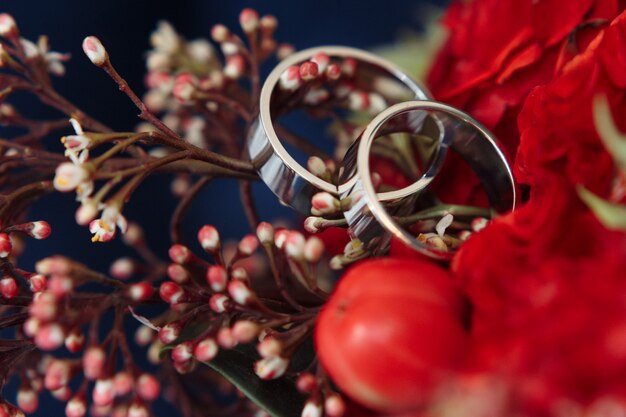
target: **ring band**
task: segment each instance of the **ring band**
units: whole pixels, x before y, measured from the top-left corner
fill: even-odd
[[[258,172],[260,177],[265,183],[283,203],[306,215],[310,214],[312,196],[322,190],[337,196],[346,189],[351,187],[352,183],[338,186],[314,175],[296,161],[287,151],[281,142],[273,125],[273,96],[282,74],[290,67],[310,60],[319,53],[327,54],[330,59],[355,59],[359,66],[357,72],[364,69],[384,76],[376,79],[378,88],[398,90],[404,98],[396,97],[395,102],[410,99],[429,99],[430,95],[426,89],[394,65],[378,56],[355,48],[335,46],[326,46],[307,49],[294,54],[279,63],[277,67],[270,73],[262,88],[260,96],[260,112],[248,135],[248,151],[251,162]],[[377,91],[384,95],[384,91]]]
[[[444,137],[440,146],[444,148],[450,147],[461,155],[479,177],[492,207],[496,212],[504,212],[515,209],[517,194],[515,182],[509,165],[491,133],[478,122],[465,113],[449,105],[432,101],[409,101],[392,106],[382,112],[371,121],[361,136],[357,151],[347,155],[351,159],[345,162],[346,170],[345,177],[357,177],[351,187],[341,193],[340,198],[351,200],[351,206],[343,213],[352,232],[363,244],[364,249],[374,255],[384,254],[389,247],[391,236],[395,237],[408,246],[423,254],[438,259],[449,260],[453,253],[434,248],[419,241],[397,223],[392,216],[406,214],[404,206],[408,196],[402,197],[394,204],[381,204],[371,181],[371,172],[369,164],[370,152],[374,140],[387,132],[386,124],[397,124],[397,119],[417,120],[424,119],[425,114],[440,120],[444,127]],[[401,207],[400,211],[394,208]]]

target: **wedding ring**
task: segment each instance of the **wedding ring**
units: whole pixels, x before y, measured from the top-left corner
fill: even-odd
[[[397,200],[382,204],[371,181],[370,154],[373,142],[378,138],[387,134],[389,130],[398,131],[398,128],[413,131],[430,118],[437,121],[443,135],[440,144],[441,148],[450,148],[461,155],[477,175],[486,193],[492,209],[499,213],[515,210],[517,195],[515,182],[509,165],[492,134],[478,122],[464,112],[445,104],[432,101],[411,101],[396,104],[383,111],[370,122],[358,141],[358,148],[356,152],[348,152],[344,164],[343,178],[353,178],[350,183],[352,185],[340,193],[340,200],[350,202],[344,213],[352,234],[363,243],[363,249],[374,255],[382,255],[388,250],[392,236],[419,252],[436,259],[450,260],[454,252],[437,249],[418,240],[396,221],[396,216],[405,216],[414,200],[404,193],[399,193]],[[424,180],[429,182],[431,173],[427,173]],[[437,165],[443,161],[437,159]],[[418,187],[421,191],[425,187]]]
[[[257,170],[260,177],[283,203],[306,215],[310,214],[312,196],[322,190],[337,196],[347,188],[351,188],[351,183],[336,185],[317,177],[296,161],[285,148],[273,122],[277,112],[275,105],[285,93],[279,89],[281,77],[290,67],[302,64],[322,53],[328,56],[331,63],[349,59],[356,62],[356,72],[352,78],[357,87],[380,94],[390,104],[415,99],[429,99],[430,95],[425,88],[391,63],[373,54],[355,48],[335,46],[324,46],[301,51],[290,56],[284,60],[270,73],[261,90],[259,115],[248,135],[248,151],[251,162]],[[383,200],[398,197],[394,194],[380,196]],[[410,193],[411,189],[404,192]],[[417,184],[413,189],[421,185]]]

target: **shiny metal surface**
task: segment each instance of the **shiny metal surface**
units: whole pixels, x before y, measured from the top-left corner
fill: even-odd
[[[273,125],[274,110],[273,99],[281,74],[289,67],[309,60],[319,52],[327,53],[331,59],[355,58],[359,65],[357,71],[367,71],[379,74],[371,79],[370,91],[379,92],[395,102],[411,99],[427,99],[431,96],[426,89],[394,65],[378,56],[355,48],[336,46],[323,46],[300,51],[283,60],[269,75],[263,86],[260,97],[260,116],[248,134],[248,153],[261,178],[282,202],[304,214],[310,214],[311,198],[316,192],[325,191],[335,195],[352,186],[352,182],[338,187],[313,175],[287,152]],[[401,192],[407,194],[412,193],[413,188]],[[379,196],[384,200],[395,196]]]
[[[450,259],[453,253],[435,249],[420,242],[394,220],[393,216],[402,216],[407,214],[407,208],[413,200],[408,196],[401,197],[395,204],[382,204],[377,196],[372,183],[369,162],[371,146],[375,139],[386,133],[388,124],[396,125],[400,119],[400,125],[408,125],[412,121],[416,124],[425,119],[425,114],[439,121],[443,126],[444,137],[441,141],[441,148],[449,147],[460,154],[477,174],[485,190],[492,208],[498,212],[505,212],[516,208],[517,190],[511,170],[505,157],[491,134],[482,125],[465,113],[453,107],[433,101],[410,101],[392,106],[373,119],[361,136],[356,154],[356,163],[354,153],[350,156],[353,160],[347,162],[347,167],[353,167],[346,173],[347,177],[356,173],[352,186],[339,193],[342,199],[350,198],[352,205],[344,214],[353,234],[363,242],[365,249],[374,255],[382,255],[388,250],[391,236],[395,237],[411,248],[433,258],[446,260]],[[439,166],[432,166],[423,179],[427,185],[438,170]],[[434,165],[442,163],[442,159],[438,159]]]

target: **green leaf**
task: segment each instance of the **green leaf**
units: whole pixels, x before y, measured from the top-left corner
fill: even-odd
[[[605,96],[598,96],[594,98],[593,112],[595,124],[598,134],[617,165],[623,170],[626,170],[626,136],[619,131],[613,119],[609,105]]]
[[[295,378],[287,376],[274,380],[266,381],[259,378],[254,372],[253,366],[258,357],[251,345],[229,350],[222,350],[216,358],[206,364],[221,374],[238,388],[250,399],[274,417],[300,417],[304,404],[305,398],[296,388]]]
[[[626,231],[626,206],[612,203],[597,196],[582,186],[579,186],[577,189],[579,196],[592,211],[601,223],[607,228],[611,230],[619,230]]]

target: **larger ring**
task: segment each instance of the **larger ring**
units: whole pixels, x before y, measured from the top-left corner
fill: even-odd
[[[338,196],[353,184],[351,183],[337,186],[314,175],[296,161],[287,151],[281,142],[273,125],[272,99],[281,76],[289,67],[307,62],[319,53],[326,53],[331,60],[351,58],[357,60],[360,70],[370,70],[381,73],[387,77],[378,81],[386,87],[390,86],[402,92],[405,99],[397,98],[395,102],[410,99],[430,99],[427,89],[391,63],[373,54],[355,48],[336,46],[325,46],[304,50],[294,54],[282,61],[270,74],[264,84],[260,96],[260,108],[258,120],[254,123],[248,135],[248,152],[252,163],[265,183],[282,202],[304,214],[310,214],[312,196],[317,192],[324,191]]]
[[[402,200],[407,200],[409,196],[400,197],[396,204],[381,204],[372,183],[369,162],[371,146],[375,139],[387,133],[389,124],[394,125],[410,125],[410,121],[423,120],[427,113],[434,119],[440,120],[445,129],[441,147],[450,147],[461,155],[479,177],[493,210],[501,213],[515,209],[517,197],[516,185],[508,162],[498,146],[496,140],[486,128],[467,114],[449,105],[432,101],[410,101],[394,105],[383,111],[370,122],[360,138],[357,152],[347,153],[345,178],[357,177],[350,188],[343,190],[340,196],[342,200],[350,201],[351,207],[343,212],[353,234],[364,244],[363,248],[374,255],[382,254],[388,250],[391,236],[395,237],[408,246],[419,252],[436,259],[449,260],[453,253],[436,249],[421,242],[396,222],[393,215],[403,215],[407,213],[394,211],[393,207],[403,207]]]

